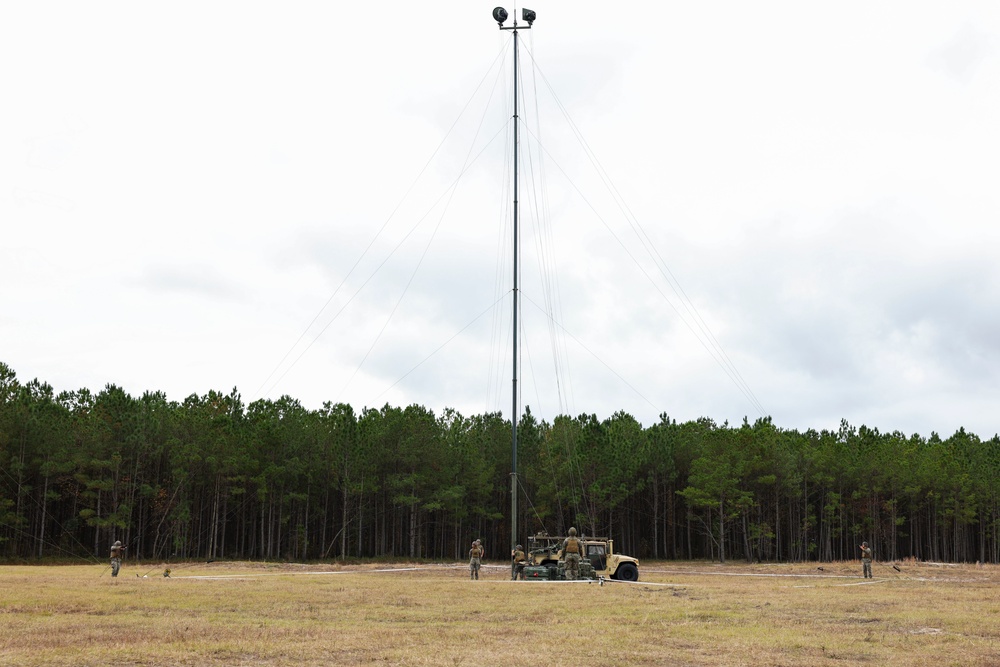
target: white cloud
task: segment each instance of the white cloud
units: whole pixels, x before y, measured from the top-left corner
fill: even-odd
[[[25,378],[39,376],[63,390],[115,382],[130,391],[165,390],[171,399],[238,386],[245,398],[288,393],[315,407],[325,400],[457,407],[467,413],[510,408],[510,236],[504,124],[509,111],[509,38],[489,21],[489,7],[449,1],[429,9],[391,2],[368,17],[368,8],[306,3],[291,7],[181,3],[159,8],[131,4],[8,8],[0,25],[0,83],[8,101],[0,112],[0,358]],[[536,414],[630,411],[648,424],[660,414],[735,422],[758,411],[688,327],[696,327],[660,270],[665,262],[752,392],[780,427],[835,429],[841,418],[886,430],[949,433],[962,426],[987,438],[997,432],[997,277],[1000,87],[1000,13],[991,3],[843,5],[829,11],[799,3],[697,5],[583,2],[535,8],[540,18],[523,39],[522,221],[523,397]],[[630,215],[605,188],[550,95],[550,86],[608,175]],[[637,220],[658,256],[652,260],[629,225]],[[543,313],[551,308],[559,321],[554,341]],[[502,55],[506,73],[490,67]]]

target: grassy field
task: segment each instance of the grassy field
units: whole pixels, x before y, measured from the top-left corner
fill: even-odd
[[[724,666],[751,665],[919,665],[980,667],[1000,665],[1000,567],[900,564],[900,572],[876,562],[874,580],[860,579],[860,563],[775,565],[643,562],[639,584],[510,582],[507,566],[486,567],[480,581],[470,581],[464,565],[314,566],[241,563],[173,564],[171,578],[162,577],[163,566],[126,564],[117,580],[100,566],[0,566],[0,666],[239,665],[492,665],[525,666],[538,664]]]

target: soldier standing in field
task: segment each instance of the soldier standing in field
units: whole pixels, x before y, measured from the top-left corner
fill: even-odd
[[[871,566],[872,560],[872,551],[865,540],[859,548],[863,551],[861,556],[863,568],[863,578],[872,578],[872,570]]]
[[[576,536],[577,532],[575,527],[570,527],[568,533],[569,536],[565,539],[562,546],[563,556],[565,563],[567,579],[579,580],[579,565],[583,550],[583,544]]]
[[[512,571],[511,580],[516,580],[519,574],[522,580],[524,579],[525,553],[523,550],[522,545],[518,544],[512,552]]]
[[[479,572],[481,565],[481,559],[483,555],[483,550],[480,542],[478,539],[473,542],[469,553],[470,559],[470,578],[477,581],[479,577]]]
[[[111,548],[110,554],[111,564],[111,577],[117,577],[121,566],[121,560],[124,555],[125,548],[120,541],[115,541]]]

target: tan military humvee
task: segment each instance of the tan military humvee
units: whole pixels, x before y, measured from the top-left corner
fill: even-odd
[[[638,559],[628,556],[614,553],[613,540],[603,537],[579,536],[584,548],[580,572],[582,577],[595,579],[603,577],[632,582],[639,580]],[[564,579],[565,563],[562,551],[562,544],[566,537],[538,534],[528,538],[527,561],[528,567],[549,567],[549,580]]]

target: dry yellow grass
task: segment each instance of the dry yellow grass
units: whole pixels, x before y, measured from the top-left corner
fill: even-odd
[[[521,666],[545,664],[720,666],[759,665],[842,665],[861,661],[867,665],[980,667],[1000,665],[1000,568],[905,564],[901,573],[876,563],[876,580],[861,580],[859,564],[769,565],[645,563],[640,584],[599,584],[510,582],[507,567],[486,568],[479,582],[469,581],[465,567],[421,566],[414,571],[377,571],[391,568],[218,563],[173,567],[173,577],[165,579],[158,568],[139,578],[149,567],[126,566],[116,581],[98,566],[48,567],[0,567],[0,666],[218,665],[494,665]]]

